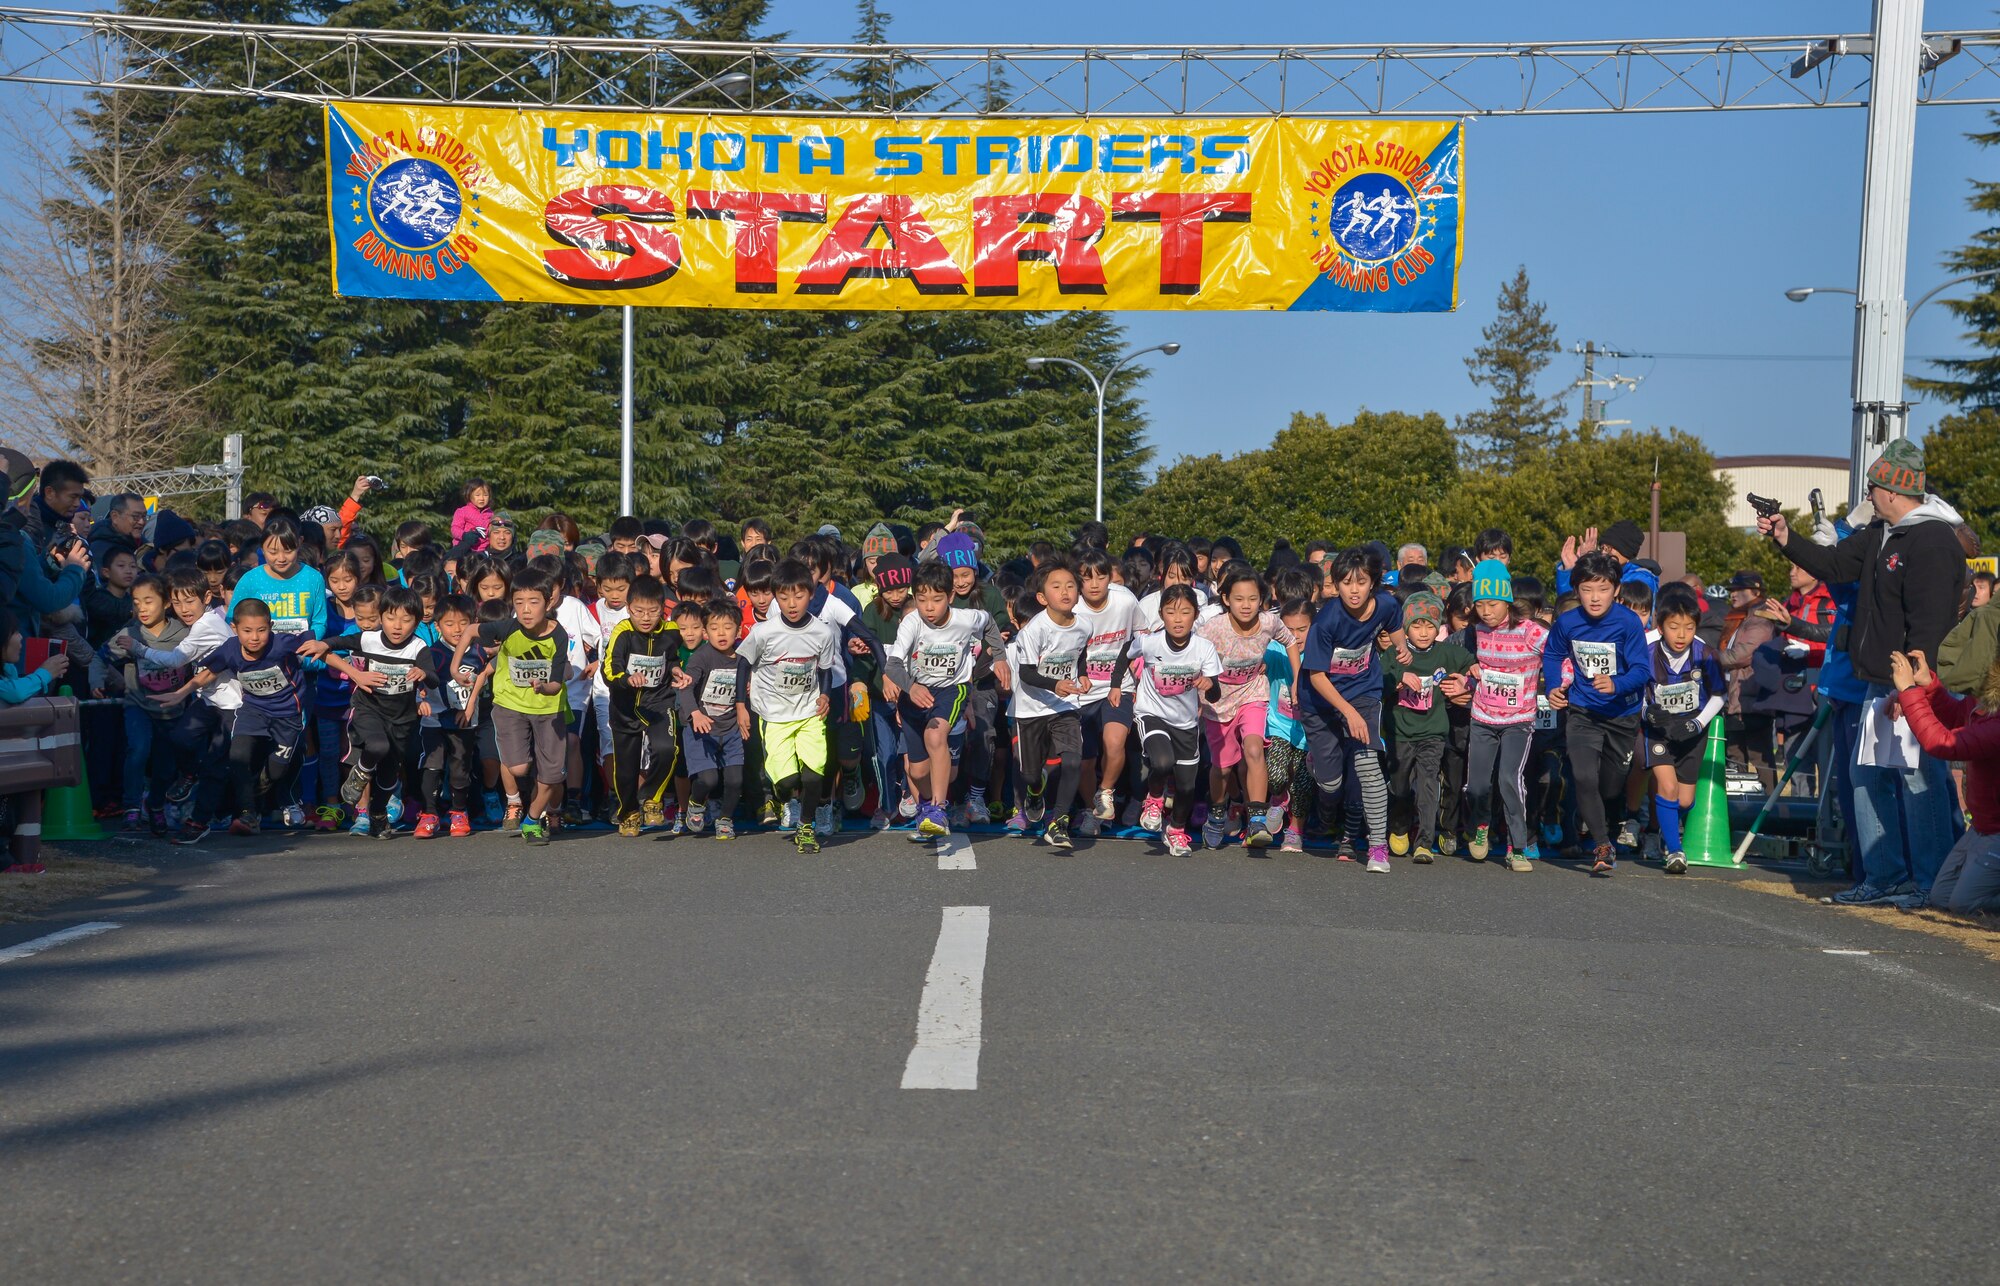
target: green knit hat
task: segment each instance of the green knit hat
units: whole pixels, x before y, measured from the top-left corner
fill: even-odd
[[[1867,470],[1869,484],[1903,496],[1921,499],[1926,495],[1927,485],[1923,450],[1908,439],[1896,439],[1888,443],[1881,455]]]

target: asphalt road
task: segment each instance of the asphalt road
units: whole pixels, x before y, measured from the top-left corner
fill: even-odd
[[[1728,886],[1730,878],[1623,869],[1608,882],[1556,865],[1523,877],[1456,859],[1376,877],[1320,857],[1166,856],[1124,840],[1059,857],[1018,840],[978,837],[964,870],[897,836],[844,836],[815,860],[773,837],[655,842],[593,834],[530,851],[504,840],[216,842],[148,884],[0,934],[0,949],[85,921],[121,927],[0,963],[0,1272],[11,1282],[594,1281],[1956,1281],[1996,1277],[1993,1164],[2000,1142],[2000,968],[1948,944]],[[950,1056],[976,1059],[976,1090],[902,1089],[923,1006],[969,1003],[983,1038]],[[946,907],[989,908],[979,987],[927,988]]]

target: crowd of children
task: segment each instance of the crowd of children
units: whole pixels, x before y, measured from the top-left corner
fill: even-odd
[[[342,506],[294,513],[259,495],[245,520],[200,526],[161,513],[145,539],[105,545],[78,590],[90,695],[119,699],[116,720],[93,719],[92,787],[127,827],[190,844],[277,827],[433,840],[493,825],[533,846],[576,826],[731,840],[746,823],[777,827],[809,854],[841,828],[907,828],[919,839],[991,823],[1060,851],[1110,828],[1154,838],[1173,856],[1238,843],[1251,855],[1302,851],[1309,838],[1374,873],[1461,852],[1523,872],[1552,850],[1573,850],[1602,876],[1636,848],[1685,871],[1680,835],[1710,726],[1729,706],[1726,650],[1702,636],[1715,608],[1693,587],[1661,580],[1620,534],[1566,553],[1553,587],[1513,571],[1509,537],[1493,529],[1436,560],[1407,545],[1392,568],[1386,546],[1278,548],[1261,569],[1234,542],[1138,537],[1116,553],[1102,523],[1001,561],[973,522],[873,526],[858,543],[829,528],[781,546],[761,520],[737,529],[623,517],[592,538],[561,512],[520,524],[482,480],[467,485],[446,539],[421,522],[371,534],[366,477]],[[62,676],[60,656],[25,678],[9,665],[0,697],[32,695]],[[51,622],[3,622],[12,661],[25,631],[56,632]],[[88,496],[55,523],[87,527]]]

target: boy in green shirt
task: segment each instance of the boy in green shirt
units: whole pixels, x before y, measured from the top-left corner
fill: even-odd
[[[548,818],[561,802],[568,769],[564,687],[569,673],[569,640],[549,611],[555,585],[543,571],[525,567],[514,579],[512,590],[513,618],[481,624],[479,639],[491,649],[494,730],[501,760],[516,781],[535,783],[525,817],[520,794],[509,793],[501,833],[519,833],[531,846],[548,843]]]
[[[1392,714],[1386,725],[1392,758],[1390,789],[1390,848],[1398,856],[1414,847],[1413,861],[1425,864],[1432,862],[1440,795],[1440,776],[1449,736],[1448,703],[1469,703],[1471,690],[1466,676],[1476,660],[1460,645],[1439,638],[1444,616],[1443,600],[1427,590],[1412,594],[1404,603],[1403,618],[1410,660],[1404,663],[1393,650],[1383,654],[1384,702]]]

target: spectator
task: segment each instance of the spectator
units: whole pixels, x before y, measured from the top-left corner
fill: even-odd
[[[1933,657],[1954,625],[1967,570],[1955,529],[1959,517],[1944,501],[1928,496],[1922,449],[1906,439],[1893,440],[1867,471],[1867,497],[1873,516],[1864,527],[1828,548],[1792,534],[1782,514],[1760,518],[1758,526],[1791,561],[1827,583],[1857,582],[1855,614],[1841,642],[1872,702],[1892,694],[1890,658],[1896,652],[1920,651]],[[1963,827],[1947,763],[1924,753],[1916,769],[1900,770],[1855,765],[1858,843],[1865,858],[1875,856],[1860,885],[1839,896],[1847,906],[1899,899],[1902,906],[1924,906],[1940,865]]]
[[[17,541],[23,557],[11,606],[24,633],[40,633],[44,617],[66,612],[78,603],[90,563],[88,546],[68,533],[69,520],[82,498],[88,480],[82,468],[71,461],[54,461],[40,472],[33,487],[25,491],[15,509],[21,519]],[[52,570],[47,542],[52,531],[63,533],[63,547]]]
[[[110,553],[118,551],[129,552],[137,559],[144,537],[148,515],[143,497],[129,492],[109,497],[105,504],[104,520],[94,527],[89,542],[89,550],[94,567],[102,569],[108,561]]]
[[[255,492],[244,498],[244,517],[261,528],[278,507],[277,500],[270,492]]]
[[[1762,575],[1750,570],[1738,570],[1729,582],[1730,609],[1719,660],[1727,679],[1726,728],[1730,761],[1755,772],[1764,791],[1768,792],[1776,782],[1774,716],[1760,703],[1767,695],[1757,683],[1754,668],[1755,655],[1777,636],[1774,625],[1757,610],[1766,602]]]
[[[23,676],[19,670],[25,642],[19,623],[13,615],[0,608],[0,704],[17,705],[48,693],[55,681],[63,677],[70,664],[70,658],[61,652],[50,655],[39,668]],[[4,868],[8,873],[39,874],[45,869],[40,859],[42,792],[32,790],[12,797],[15,821],[10,846],[11,863]]]

